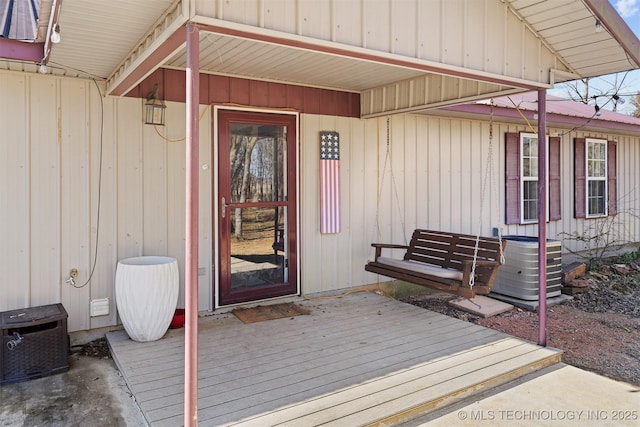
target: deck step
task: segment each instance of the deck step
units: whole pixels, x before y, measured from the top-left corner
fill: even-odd
[[[316,425],[331,426],[387,426],[399,423],[461,400],[474,394],[505,383],[546,367],[560,362],[562,352],[536,346],[514,338],[510,338],[499,342],[430,362],[326,395],[228,425],[257,426],[274,426],[279,425],[307,427]]]

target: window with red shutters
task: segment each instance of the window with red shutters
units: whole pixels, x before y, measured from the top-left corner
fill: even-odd
[[[523,183],[523,155],[530,156],[535,153],[522,153],[521,133],[505,133],[505,140],[505,208],[507,224],[526,224],[538,222],[534,220],[525,220],[523,213]],[[561,187],[560,176],[561,163],[560,137],[550,137],[548,152],[548,208],[549,220],[561,220]],[[530,188],[536,188],[535,200],[530,191],[526,196],[528,205],[537,201],[537,184]],[[529,178],[528,182],[536,183]],[[537,160],[537,153],[533,156]]]
[[[505,200],[506,224],[519,224],[521,221],[520,178],[520,141],[518,133],[506,133],[505,161],[506,159],[505,171],[506,175],[505,180]]]
[[[590,214],[587,208],[587,185],[588,179],[587,172],[587,138],[574,138],[574,195],[575,199],[574,210],[574,214],[576,218],[595,218],[604,216],[604,215]],[[606,141],[606,194],[604,197],[606,201],[607,207],[605,215],[610,216],[617,214],[617,141]],[[600,140],[588,138],[591,140],[600,142]]]

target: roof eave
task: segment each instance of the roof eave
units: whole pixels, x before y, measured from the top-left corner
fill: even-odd
[[[637,135],[640,130],[640,126],[634,124],[604,119],[596,116],[590,117],[572,116],[554,113],[547,113],[546,117],[547,127],[568,128],[573,129],[577,128],[588,131],[611,132]],[[452,106],[444,107],[439,110],[449,113],[456,113],[463,116],[469,117],[486,118],[492,115],[494,119],[512,122],[520,122],[525,123],[525,119],[531,123],[537,123],[537,111],[527,110],[521,110],[519,111],[514,108],[494,107],[492,113],[490,105],[484,104],[464,104]]]

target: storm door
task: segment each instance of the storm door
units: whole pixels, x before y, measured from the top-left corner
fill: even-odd
[[[296,115],[274,114],[229,110],[218,110],[218,214],[219,258],[218,262],[219,282],[219,301],[221,305],[252,301],[297,293],[296,238]]]

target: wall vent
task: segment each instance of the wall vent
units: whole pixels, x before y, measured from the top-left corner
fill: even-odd
[[[90,305],[90,316],[93,317],[107,315],[109,314],[109,298],[104,298],[102,299],[97,299],[91,300]]]

